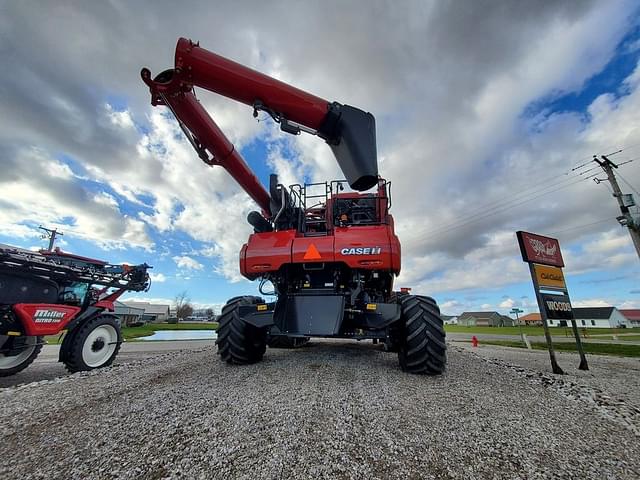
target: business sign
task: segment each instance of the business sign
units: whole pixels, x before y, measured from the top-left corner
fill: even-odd
[[[569,297],[567,295],[563,295],[541,294],[542,299],[547,318],[557,320],[571,320],[574,318],[572,308]]]
[[[566,289],[566,286],[562,269],[557,267],[535,264],[533,265],[538,285],[542,287],[562,289]]]
[[[523,260],[530,263],[535,263],[559,267],[564,267],[564,263],[562,257],[558,240],[556,239],[521,231],[517,231],[517,236]]]

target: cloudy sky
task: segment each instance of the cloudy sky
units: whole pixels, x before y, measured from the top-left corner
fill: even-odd
[[[627,231],[614,220],[620,214],[606,182],[597,184],[591,156],[621,151],[609,158],[619,163],[620,185],[640,202],[640,3],[636,1],[411,1],[287,2],[64,1],[48,2],[0,0],[0,192],[0,242],[31,248],[46,245],[37,232],[40,224],[65,232],[59,245],[65,250],[114,262],[152,263],[155,283],[148,293],[129,297],[169,300],[185,289],[196,304],[219,305],[231,296],[256,292],[256,286],[238,276],[237,253],[251,230],[244,217],[254,206],[223,169],[207,167],[198,159],[166,109],[150,107],[148,90],[139,78],[140,67],[147,66],[155,73],[172,66],[175,42],[181,36],[200,41],[202,46],[332,101],[349,103],[376,115],[380,173],[393,183],[393,212],[403,248],[403,271],[396,284],[436,297],[445,313],[484,309],[508,312],[514,305],[531,312],[536,305],[527,267],[520,259],[514,231],[525,230],[560,238],[573,304],[640,308],[640,264]],[[198,96],[264,183],[274,170],[287,182],[340,178],[340,173],[327,145],[313,136],[282,136],[268,118],[253,119],[250,108],[204,91]]]

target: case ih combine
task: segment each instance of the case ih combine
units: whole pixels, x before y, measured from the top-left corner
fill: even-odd
[[[101,261],[64,253],[58,250],[34,252],[0,244],[0,376],[12,375],[26,368],[41,351],[45,335],[54,335],[67,331],[60,348],[59,359],[72,372],[92,369],[110,365],[118,353],[122,339],[119,320],[113,313],[115,302],[125,291],[144,291],[149,287],[148,266],[111,265]]]
[[[262,210],[249,213],[248,220],[255,230],[239,253],[241,274],[251,280],[260,280],[260,293],[266,281],[272,283],[277,300],[269,303],[256,296],[234,297],[222,309],[218,337],[218,351],[224,361],[234,364],[249,364],[262,360],[267,343],[291,343],[311,337],[349,338],[383,340],[389,350],[397,351],[401,368],[410,373],[438,374],[444,371],[446,360],[445,335],[438,307],[432,298],[393,291],[394,279],[400,272],[400,246],[390,209],[390,184],[378,175],[374,116],[352,106],[327,101],[208,51],[182,37],[177,43],[174,68],[162,72],[154,78],[146,67],[140,74],[150,89],[152,105],[164,105],[170,109],[200,158],[207,164],[224,167]],[[257,117],[259,111],[267,112],[285,133],[299,134],[302,130],[326,140],[347,180],[285,186],[279,183],[276,175],[270,175],[269,190],[265,189],[233,146],[196,98],[193,87],[200,87],[249,105]],[[345,190],[346,182],[353,190]]]

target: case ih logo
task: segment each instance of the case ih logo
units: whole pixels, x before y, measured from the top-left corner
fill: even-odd
[[[36,323],[56,323],[62,320],[65,314],[66,313],[53,310],[46,310],[38,309],[34,314],[33,318]]]
[[[376,255],[381,253],[381,247],[359,247],[355,248],[344,248],[339,252],[343,255]]]

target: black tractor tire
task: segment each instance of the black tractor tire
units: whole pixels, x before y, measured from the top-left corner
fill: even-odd
[[[403,371],[416,374],[438,375],[444,372],[446,365],[446,354],[445,333],[439,309],[434,299],[429,297],[414,295],[404,295],[399,297],[402,313],[401,319],[403,332],[398,353],[399,362]]]
[[[112,364],[120,349],[122,341],[119,319],[112,315],[100,315],[81,324],[69,333],[62,346],[61,358],[68,371],[72,373],[106,367]]]
[[[13,375],[27,368],[36,358],[42,349],[44,341],[44,337],[40,336],[23,336],[19,337],[8,337],[1,349],[11,348],[9,344],[18,341],[25,342],[24,348],[21,352],[14,356],[7,356],[3,353],[0,353],[0,377],[5,377]]]
[[[298,348],[306,344],[310,341],[310,337],[296,337],[280,335],[276,335],[274,336],[269,336],[267,341],[267,345],[271,348],[275,348],[290,349]]]
[[[267,340],[267,328],[257,328],[245,322],[239,315],[239,307],[246,305],[252,305],[264,303],[262,298],[253,296],[233,297],[223,308],[218,320],[219,324],[217,332],[218,338],[216,342],[218,346],[218,353],[226,363],[238,365],[246,365],[259,362],[263,357],[266,350]]]

